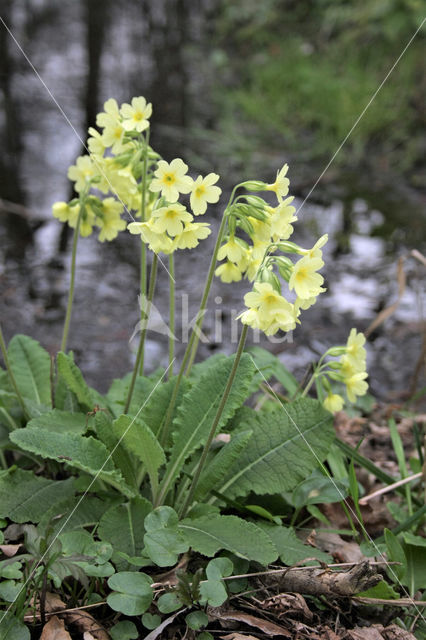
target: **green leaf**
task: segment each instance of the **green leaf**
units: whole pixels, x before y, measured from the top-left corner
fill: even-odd
[[[57,358],[57,366],[59,375],[63,377],[68,387],[77,396],[79,403],[83,405],[91,411],[96,403],[91,391],[86,383],[80,370],[74,362],[71,356],[59,351]]]
[[[3,640],[30,640],[30,633],[27,627],[19,620],[13,615],[7,611],[0,615],[0,638]]]
[[[150,513],[145,520],[145,525],[146,533],[144,537],[145,551],[155,564],[162,567],[176,564],[179,554],[187,551],[189,546],[178,526],[178,517],[175,511],[171,507],[165,506],[161,506]]]
[[[232,562],[229,558],[225,557],[219,557],[215,558],[209,562],[206,568],[206,575],[209,580],[219,580],[223,577],[227,577],[231,575],[234,567]]]
[[[59,520],[55,520],[55,531],[67,532],[97,525],[100,519],[107,509],[111,506],[110,502],[103,501],[94,496],[86,495],[82,501],[80,497],[72,499],[64,509],[64,515]]]
[[[8,602],[14,602],[17,597],[21,591],[21,586],[13,580],[4,580],[0,582],[0,600]]]
[[[108,391],[107,396],[108,401],[113,411],[115,416],[117,416],[123,413],[127,397],[132,374],[128,374],[122,379],[114,379]],[[154,381],[144,376],[138,376],[136,379],[131,403],[128,414],[131,415],[136,415],[140,408],[147,400],[155,385]]]
[[[145,531],[144,522],[146,517],[152,510],[152,504],[142,497],[137,497],[126,503],[113,506],[109,510],[105,512],[100,521],[98,529],[99,538],[110,543],[116,552],[122,552],[130,556],[139,556],[144,545],[143,538]]]
[[[365,591],[357,593],[357,597],[363,597],[385,599],[391,600],[394,599],[399,599],[399,594],[393,589],[394,588],[382,579],[378,584],[371,588]]]
[[[111,418],[104,412],[97,412],[95,418],[96,432],[98,437],[105,445],[110,452],[114,464],[120,471],[128,484],[138,490],[138,482],[135,461],[121,443],[119,443],[119,437],[114,433]]]
[[[189,628],[197,631],[204,627],[208,625],[209,620],[207,614],[202,611],[199,610],[191,612],[185,616],[185,621]]]
[[[391,561],[400,563],[399,565],[395,564],[388,568],[388,573],[391,579],[395,581],[394,579],[401,580],[406,571],[407,561],[402,545],[394,534],[389,529],[385,529],[384,534],[387,550],[388,559]]]
[[[156,386],[138,414],[138,418],[148,425],[152,432],[157,435],[164,418],[167,412],[176,382],[176,376],[171,379]],[[177,413],[178,408],[182,401],[183,396],[189,389],[189,383],[184,377],[181,381],[172,418],[173,420]],[[134,415],[138,412],[143,403],[139,401],[138,405],[133,407]]]
[[[164,452],[156,437],[148,426],[140,420],[123,415],[113,422],[113,432],[128,452],[136,456],[145,466],[149,475],[153,492],[155,492],[158,486],[158,470],[166,461]]]
[[[158,599],[157,605],[160,612],[165,613],[165,614],[174,612],[182,606],[182,603],[177,593],[172,592],[161,595]]]
[[[100,442],[91,436],[85,437],[69,433],[57,433],[34,427],[30,429],[20,429],[10,434],[10,439],[21,448],[46,458],[53,459],[66,463],[70,466],[86,472],[112,485],[128,497],[132,497],[134,493],[132,489],[127,486],[121,474],[114,466],[108,449]]]
[[[42,428],[51,431],[74,433],[80,435],[84,433],[86,429],[86,415],[82,413],[75,413],[54,409],[53,410],[30,420],[27,424],[27,428]]]
[[[290,566],[299,563],[308,558],[316,558],[326,563],[331,563],[333,560],[331,556],[309,545],[307,545],[297,538],[296,534],[293,528],[289,527],[271,525],[268,523],[257,523],[263,532],[267,534],[277,549],[280,558],[283,563]],[[308,564],[312,564],[311,560]]]
[[[199,481],[195,495],[198,500],[202,500],[210,491],[218,486],[225,477],[235,461],[238,460],[243,451],[247,446],[253,431],[242,431],[241,433],[231,434],[230,442],[224,445],[212,458],[204,468]]]
[[[155,629],[160,625],[161,621],[161,617],[157,614],[144,613],[142,617],[142,624],[143,624],[145,628],[150,629],[150,630]]]
[[[212,366],[190,390],[183,398],[174,423],[175,430],[173,434],[174,444],[170,460],[161,486],[164,496],[171,485],[180,474],[185,461],[195,450],[205,444],[225,389],[232,366],[234,357],[230,357]],[[247,396],[254,368],[251,358],[247,354],[243,354],[237,372],[235,379],[218,425],[218,430],[226,424],[239,406],[243,403]]]
[[[200,600],[203,604],[206,603],[213,607],[219,607],[227,600],[228,596],[226,589],[222,581],[210,579],[205,581],[200,584],[200,593],[202,597]]]
[[[334,503],[345,499],[348,494],[347,489],[343,483],[322,474],[321,471],[316,469],[313,472],[310,477],[303,481],[294,489],[291,500],[294,507],[298,509],[304,506],[314,504]]]
[[[9,561],[7,560],[0,563],[0,576],[6,579],[13,579],[18,580],[23,577],[23,573],[21,569],[21,561],[16,561],[11,564],[5,564]]]
[[[114,591],[106,597],[108,605],[114,610],[130,616],[139,615],[143,614],[149,607],[153,599],[152,581],[151,577],[143,573],[131,572],[119,572],[112,576],[108,580],[108,586]]]
[[[278,380],[291,397],[299,390],[299,384],[297,380],[287,369],[279,359],[268,351],[258,346],[254,346],[249,348],[247,351],[252,355],[257,366],[263,375],[261,381],[267,380],[273,376]]]
[[[38,476],[31,472],[18,469],[0,477],[0,517],[7,517],[13,522],[21,523],[34,522],[39,522],[45,513],[47,505],[61,504],[65,498],[70,498],[74,493],[74,479],[70,478],[63,481],[52,480]]]
[[[261,495],[279,493],[293,489],[298,483],[306,478],[319,463],[325,459],[334,438],[333,419],[317,400],[302,398],[293,403],[264,414],[243,407],[234,423],[237,429],[249,429],[253,431],[249,446],[245,449],[230,471],[226,479],[215,489],[229,498],[246,495],[251,492]]]
[[[109,633],[112,639],[113,640],[136,640],[139,636],[139,634],[136,625],[130,621],[125,620],[119,622],[109,629]]]
[[[18,334],[13,337],[9,344],[8,353],[11,368],[18,387],[22,395],[29,400],[36,404],[51,406],[51,384],[50,380],[51,364],[51,359],[49,353],[35,340],[27,336]]]
[[[402,546],[406,557],[406,571],[401,580],[408,588],[412,597],[420,589],[426,589],[426,541],[425,539],[407,532],[403,534],[404,541]]]
[[[213,556],[221,549],[227,549],[242,558],[259,562],[265,566],[277,558],[277,552],[269,536],[253,523],[247,522],[235,516],[212,515],[194,520],[186,519],[180,523],[180,528],[184,533],[193,549],[206,556]]]

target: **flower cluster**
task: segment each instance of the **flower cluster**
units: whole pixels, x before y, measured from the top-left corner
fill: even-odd
[[[238,185],[249,191],[272,191],[277,196],[277,204],[274,208],[259,196],[249,195],[238,196],[228,208],[228,231],[226,240],[219,250],[217,259],[225,261],[214,272],[225,282],[239,281],[244,276],[254,282],[252,291],[245,296],[244,301],[248,309],[239,316],[242,322],[269,335],[275,334],[278,330],[287,331],[295,329],[301,310],[307,309],[315,303],[317,296],[325,290],[322,286],[324,279],[318,272],[323,266],[322,248],[327,241],[326,234],[310,249],[305,249],[288,240],[293,232],[293,223],[297,220],[295,207],[291,204],[295,198],[288,196],[289,188],[289,180],[286,176],[288,169],[287,163],[277,174],[275,182],[269,184],[259,181],[249,181]],[[282,293],[280,280],[275,270],[286,283],[289,293],[286,298]],[[299,256],[298,260],[294,263],[287,254]]]
[[[333,347],[326,352],[321,360],[328,356],[340,356],[338,360],[333,360],[324,364],[319,366],[317,374],[321,384],[325,389],[327,393],[324,401],[325,408],[332,412],[339,411],[343,408],[344,402],[344,398],[340,395],[332,391],[327,376],[331,379],[345,384],[346,393],[348,400],[353,404],[356,400],[357,396],[362,396],[366,394],[368,388],[366,366],[366,351],[364,345],[366,340],[363,333],[357,333],[356,329],[352,328],[345,346]]]
[[[193,216],[204,215],[209,203],[217,203],[222,190],[216,186],[219,176],[214,173],[194,179],[187,175],[188,167],[179,157],[167,163],[148,144],[149,119],[152,113],[152,105],[142,97],[134,97],[130,104],[124,103],[120,107],[115,99],[110,99],[105,102],[103,111],[97,115],[96,123],[100,130],[90,127],[87,145],[90,154],[81,156],[68,170],[68,178],[74,182],[74,188],[79,196],[68,203],[59,201],[53,205],[53,216],[75,228],[78,223],[81,236],[89,236],[95,227],[101,229],[98,238],[101,242],[114,239],[127,225],[121,216],[124,210],[132,218],[143,218],[142,222],[134,222],[128,225],[130,233],[140,235],[153,251],[170,253],[177,249],[193,248],[211,233],[207,223],[195,223]],[[193,215],[178,201],[180,194],[189,194],[189,202]]]
[[[215,185],[219,178],[218,174],[210,173],[206,177],[198,176],[196,180],[187,175],[188,167],[181,158],[176,158],[169,163],[163,160],[158,161],[149,186],[149,192],[159,194],[150,212],[150,217],[144,222],[133,222],[127,226],[132,234],[141,234],[142,240],[156,253],[161,252],[169,254],[178,249],[192,249],[198,245],[199,240],[206,238],[211,232],[208,223],[193,222],[195,216],[202,215],[206,212],[208,204],[218,202],[222,190]],[[190,194],[190,205],[193,215],[178,201],[180,194]]]

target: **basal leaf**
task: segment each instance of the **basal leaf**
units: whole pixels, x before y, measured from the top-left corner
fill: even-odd
[[[99,439],[104,443],[111,454],[114,464],[121,472],[126,481],[129,485],[138,489],[138,483],[135,460],[124,447],[123,443],[119,443],[119,438],[113,430],[113,426],[111,418],[104,412],[98,411],[95,417],[96,432]]]
[[[27,336],[18,334],[13,337],[9,344],[8,353],[11,368],[18,387],[22,395],[26,398],[36,404],[51,406],[51,385],[50,381],[51,361],[49,353],[35,340]]]
[[[98,533],[100,540],[110,542],[116,552],[120,551],[130,556],[139,556],[144,545],[143,538],[145,531],[144,522],[146,517],[152,510],[152,504],[142,497],[137,497],[124,504],[115,505],[106,511],[102,517],[99,524]]]
[[[113,432],[127,451],[137,457],[145,466],[149,475],[153,492],[155,492],[158,486],[158,470],[165,462],[165,455],[163,450],[156,437],[152,432],[149,427],[140,420],[126,415],[122,415],[112,424]]]
[[[10,612],[8,611],[0,613],[0,638],[3,640],[30,640],[30,633],[27,627]]]
[[[149,607],[152,601],[153,595],[153,591],[151,586],[152,580],[148,575],[142,573],[130,572],[119,572],[112,576],[108,580],[108,585],[113,591],[107,598],[108,605],[114,610],[130,616],[139,615],[143,614]]]
[[[96,402],[88,386],[84,380],[83,376],[80,370],[74,362],[71,356],[59,351],[57,358],[57,366],[59,375],[63,377],[68,387],[77,397],[79,402],[88,409],[92,410]]]
[[[234,357],[219,362],[212,366],[184,396],[173,425],[174,429],[173,437],[174,443],[170,460],[161,487],[164,495],[179,475],[186,460],[195,450],[205,444],[219,405],[223,395],[232,366]],[[237,373],[218,426],[218,430],[225,425],[236,410],[245,401],[254,369],[250,356],[243,354],[238,368]]]
[[[169,380],[158,384],[154,389],[138,415],[139,418],[146,423],[154,434],[157,435],[164,418],[167,412],[171,398],[176,382],[176,378],[174,377]],[[173,418],[176,416],[177,410],[181,402],[184,395],[188,390],[189,386],[189,382],[184,378],[181,382],[176,400]],[[135,416],[137,414],[136,407],[132,408]],[[142,406],[139,403],[138,409]]]
[[[216,488],[227,474],[232,465],[239,457],[248,444],[252,433],[251,431],[245,431],[238,433],[231,435],[230,442],[226,444],[216,453],[205,467],[198,483],[195,497],[199,500],[203,499],[211,489]]]
[[[18,469],[0,477],[0,517],[8,517],[12,522],[23,523],[40,521],[46,510],[46,504],[50,507],[55,504],[59,504],[74,495],[73,478],[62,481],[51,480],[40,476],[36,476],[33,472]]]
[[[84,433],[86,429],[86,415],[83,413],[74,413],[57,409],[52,409],[54,410],[32,419],[27,424],[27,428],[31,428],[35,427],[45,429],[49,431],[66,432],[72,433],[80,435]]]
[[[116,417],[123,413],[128,393],[131,378],[131,374],[127,374],[123,379],[114,379],[107,393],[107,398],[112,409]],[[147,399],[154,388],[155,384],[152,380],[144,376],[138,376],[136,379],[130,407],[128,413],[130,415],[135,415],[143,404]]]
[[[297,392],[299,388],[299,384],[297,380],[280,361],[277,357],[268,351],[258,346],[253,346],[248,349],[248,352],[253,356],[254,360],[262,375],[262,381],[275,377],[289,394],[291,396]]]
[[[133,490],[127,486],[121,474],[114,466],[108,449],[100,442],[91,436],[85,437],[69,433],[57,433],[34,427],[30,429],[20,429],[10,434],[10,439],[21,448],[43,457],[63,462],[74,468],[84,471],[110,484],[129,497],[133,496]]]
[[[277,559],[277,551],[269,536],[253,523],[245,521],[235,516],[212,515],[207,517],[192,520],[188,519],[183,520],[179,525],[194,550],[204,555],[212,557],[221,549],[225,549],[244,559],[256,561],[265,566]]]
[[[304,544],[296,535],[295,531],[292,527],[276,526],[261,522],[257,524],[271,539],[277,550],[281,561],[287,565],[291,566],[308,558],[316,558],[326,563],[332,562],[332,557],[326,553],[309,545]]]
[[[240,414],[240,420],[236,419],[233,426],[239,430],[252,429],[250,444],[242,453],[231,469],[226,479],[217,487],[218,491],[230,498],[246,495],[251,492],[259,494],[272,494],[293,489],[298,483],[310,475],[313,469],[325,459],[334,438],[334,430],[332,424],[332,416],[316,401],[305,397],[290,404],[267,413],[257,413],[244,406]]]
[[[189,547],[178,525],[178,518],[176,513],[171,507],[165,506],[161,506],[148,515],[145,521],[145,525],[146,533],[144,537],[145,551],[155,564],[159,566],[169,566],[175,564],[179,554],[187,551]]]

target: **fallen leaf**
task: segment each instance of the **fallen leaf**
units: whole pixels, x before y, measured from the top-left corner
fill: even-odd
[[[83,635],[83,640],[95,640],[94,636],[90,633],[86,631]]]
[[[384,628],[383,633],[385,640],[416,640],[415,636],[411,633],[394,624]]]
[[[57,616],[52,616],[46,624],[44,625],[40,640],[71,640],[71,636],[65,629],[64,621],[59,619]]]
[[[224,640],[260,640],[256,637],[251,635],[246,635],[238,633],[233,633],[223,636],[219,636]]]
[[[341,636],[338,636],[333,630],[326,626],[327,627],[322,628],[322,629],[323,637],[322,635],[323,640],[341,640]]]
[[[8,557],[13,557],[17,552],[22,545],[20,544],[13,545],[9,544],[5,545],[0,545],[0,551],[5,555]]]
[[[274,637],[278,635],[291,638],[291,634],[286,629],[267,620],[238,611],[234,610],[224,610],[220,608],[208,608],[208,616],[214,618],[220,622],[225,621],[229,621],[242,622],[250,626],[258,628],[261,631],[266,635]]]
[[[384,636],[380,633],[379,628],[382,632],[383,626],[381,625],[375,626],[369,627],[357,627],[352,630],[348,630],[346,633],[345,640],[384,640]]]
[[[280,618],[284,616],[297,616],[305,619],[310,622],[313,618],[313,614],[309,609],[303,596],[297,593],[282,593],[268,599],[268,600],[262,603],[265,609],[272,609],[276,615]]]

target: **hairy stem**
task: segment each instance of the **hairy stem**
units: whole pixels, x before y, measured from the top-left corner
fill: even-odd
[[[175,280],[174,257],[173,252],[169,256],[169,328],[170,332],[169,341],[169,359],[168,378],[170,379],[173,375],[173,363],[175,358],[174,354],[175,328]]]

